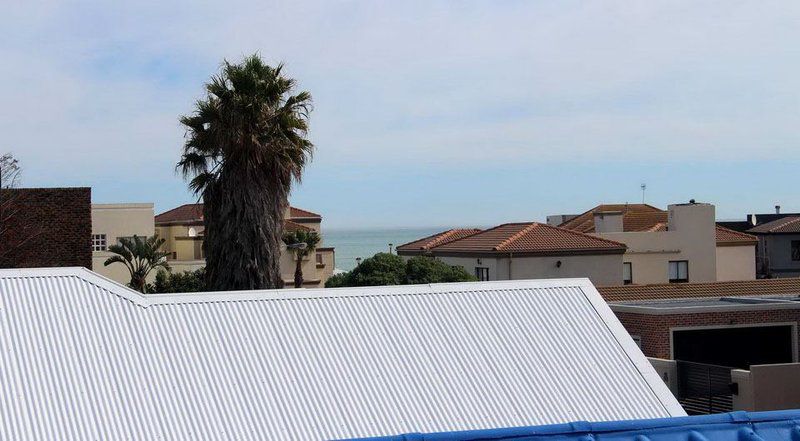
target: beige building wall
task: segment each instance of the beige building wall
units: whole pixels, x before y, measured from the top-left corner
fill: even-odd
[[[756,411],[763,411],[793,409],[800,407],[800,363],[789,363],[785,364],[757,365],[751,366],[749,371],[737,369],[731,371],[732,382],[738,384],[738,394],[733,395],[733,410]]]
[[[717,270],[717,281],[755,280],[756,276],[755,253],[755,245],[745,245],[743,246],[719,246],[716,248]]]
[[[655,232],[608,232],[595,234],[600,237],[624,243],[628,248],[623,260],[632,264],[633,284],[665,283],[669,282],[669,261],[688,260],[689,282],[708,282],[717,280],[717,256],[715,210],[712,204],[681,204],[668,206],[668,230]]]
[[[611,285],[618,285],[622,283],[622,254],[602,254],[598,255],[531,256],[519,257],[493,257],[485,258],[436,255],[438,259],[449,265],[462,267],[469,273],[474,275],[476,266],[489,268],[489,280],[511,280],[534,279],[587,277],[596,285],[600,286]]]
[[[130,203],[126,204],[92,204],[91,216],[92,220],[92,235],[105,234],[107,246],[116,244],[119,237],[130,237],[136,235],[143,237],[153,236],[155,232],[153,219],[154,215],[154,207],[152,203]],[[125,284],[130,283],[130,276],[125,266],[121,264],[113,264],[106,267],[104,261],[115,254],[108,251],[93,251],[93,271],[118,282]],[[155,274],[150,277],[154,279]]]

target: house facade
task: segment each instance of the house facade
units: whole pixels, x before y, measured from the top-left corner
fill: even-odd
[[[622,284],[622,256],[625,251],[625,244],[535,222],[503,224],[487,230],[463,229],[450,230],[396,247],[398,255],[408,258],[417,255],[431,256],[450,265],[463,267],[466,271],[473,274],[480,280],[511,280],[551,278],[588,277],[593,283],[601,285]]]
[[[711,204],[691,202],[687,204],[672,204],[666,211],[646,204],[614,204],[600,205],[578,216],[566,216],[568,220],[562,223],[560,227],[623,243],[627,246],[623,261],[624,284],[707,282],[733,280],[751,280],[755,278],[755,237],[717,225],[715,219],[715,207]],[[550,220],[559,220],[564,217],[550,216]]]
[[[130,238],[134,236],[145,237],[153,236],[155,232],[153,220],[154,214],[154,205],[150,203],[121,203],[119,204],[92,204],[91,209],[92,233],[92,270],[115,281],[127,284],[130,280],[130,274],[124,265],[116,264],[105,266],[104,262],[115,253],[108,251],[108,247],[119,243],[120,238]],[[149,276],[150,282],[155,279],[155,272]]]
[[[746,231],[758,237],[757,265],[759,276],[764,278],[783,277],[795,277],[800,276],[800,215],[789,215],[754,226]]]
[[[173,272],[193,271],[205,267],[205,258],[203,248],[203,213],[202,204],[186,204],[155,216],[155,232],[166,241],[163,249],[170,253],[168,260]],[[304,287],[323,287],[328,278],[333,275],[335,260],[334,248],[320,244],[315,251],[303,259]],[[289,231],[303,230],[308,231],[315,231],[321,235],[322,217],[318,214],[291,206],[286,212],[284,230]],[[282,245],[281,260],[281,275],[287,287],[293,286],[294,273],[296,264],[294,253]]]

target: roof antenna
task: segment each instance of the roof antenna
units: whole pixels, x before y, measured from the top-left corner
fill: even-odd
[[[642,193],[642,204],[646,203],[645,202],[645,192],[647,187],[646,183],[642,183],[640,186]]]

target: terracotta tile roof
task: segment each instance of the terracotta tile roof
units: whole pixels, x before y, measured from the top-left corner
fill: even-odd
[[[641,231],[646,227],[658,222],[666,222],[666,211],[657,208],[646,204],[601,204],[566,222],[562,223],[559,227],[583,233],[589,233],[594,232],[594,214],[600,212],[622,212],[623,216],[623,227],[625,231]],[[647,217],[647,213],[654,217],[651,218]],[[663,220],[658,216],[664,216]],[[626,221],[629,216],[632,219]]]
[[[622,253],[626,248],[624,244],[609,240],[535,222],[513,223],[504,224],[437,246],[432,249],[434,253],[451,252],[506,253],[510,252],[523,253],[555,253],[594,252],[617,252]]]
[[[716,241],[718,246],[754,245],[758,242],[755,236],[733,230],[717,225],[716,228]]]
[[[800,294],[800,278],[777,278],[740,281],[693,283],[634,285],[613,286],[596,288],[607,302],[658,300],[734,296],[773,295]]]
[[[195,204],[185,204],[155,216],[155,224],[175,222],[194,222],[203,220],[203,204],[197,203]],[[320,215],[312,212],[294,207],[290,207],[290,219],[321,219]]]
[[[605,204],[596,207],[571,220],[559,225],[562,227],[585,233],[594,233],[594,214],[600,212],[623,212],[623,232],[654,232],[667,231],[668,221],[668,212],[646,204]],[[716,238],[718,246],[754,245],[757,241],[756,237],[725,228],[717,225],[716,232]],[[800,224],[797,231],[800,232]]]
[[[766,234],[787,233],[800,233],[800,216],[788,216],[783,218],[779,219],[759,225],[747,230],[750,233]]]
[[[284,223],[284,230],[287,231],[291,232],[300,231],[312,231],[313,229],[301,224],[294,222],[290,220],[285,220]]]
[[[185,204],[155,216],[155,222],[158,223],[190,221],[199,221],[203,219],[203,204]]]
[[[290,207],[290,218],[310,218],[322,220],[322,216],[316,213],[311,212],[307,210],[302,209],[295,207]]]
[[[443,244],[451,242],[455,240],[461,239],[481,231],[480,229],[450,229],[421,239],[397,246],[397,251],[424,251]]]

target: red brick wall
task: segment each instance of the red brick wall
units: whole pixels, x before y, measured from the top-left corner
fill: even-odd
[[[615,312],[618,318],[629,333],[641,337],[642,350],[646,356],[667,359],[671,359],[670,340],[671,328],[685,327],[720,326],[751,324],[793,322],[797,324],[800,320],[800,310],[763,310],[761,311],[733,312],[718,312],[668,315],[652,315],[624,312]],[[800,326],[795,327],[800,331]]]
[[[0,268],[52,267],[65,266],[82,266],[90,269],[92,262],[91,239],[91,188],[24,188],[26,189],[0,189]]]

